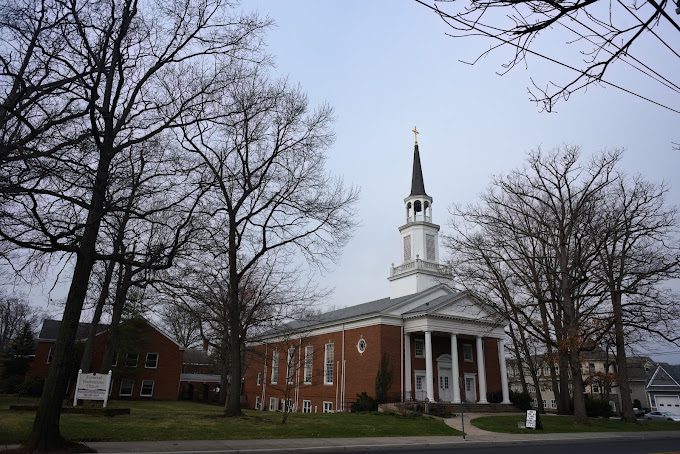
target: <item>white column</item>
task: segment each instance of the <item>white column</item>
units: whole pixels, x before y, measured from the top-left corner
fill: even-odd
[[[482,336],[476,336],[476,345],[477,357],[478,375],[479,397],[479,403],[488,403],[486,397],[487,391],[486,386],[485,365],[483,349],[482,344]]]
[[[425,345],[426,367],[426,382],[427,398],[430,402],[434,402],[433,371],[432,346],[432,339],[430,331],[425,331]]]
[[[498,339],[498,344],[500,368],[501,379],[502,393],[502,404],[510,404],[511,402],[509,398],[508,382],[507,373],[505,353],[504,344],[504,339]]]
[[[412,393],[412,380],[411,361],[410,334],[405,334],[404,337],[405,373],[404,389],[405,395],[405,400],[408,401],[414,400]]]
[[[459,374],[458,354],[457,345],[457,338],[456,334],[451,334],[451,347],[452,369],[453,400],[451,401],[454,403],[460,403],[461,401],[460,393]]]

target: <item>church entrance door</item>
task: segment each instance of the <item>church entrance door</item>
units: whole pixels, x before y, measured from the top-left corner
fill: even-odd
[[[452,368],[451,355],[447,354],[442,354],[437,359],[438,378],[439,377],[438,383],[439,387],[438,392],[438,400],[441,402],[451,402],[453,398],[453,388],[454,384],[452,378]]]
[[[477,402],[476,383],[476,378],[475,374],[470,374],[466,373],[464,374],[465,388],[465,400],[468,402]]]

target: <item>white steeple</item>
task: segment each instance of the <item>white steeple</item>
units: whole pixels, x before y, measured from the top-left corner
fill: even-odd
[[[390,267],[390,297],[394,298],[419,292],[451,279],[450,271],[447,266],[439,264],[439,249],[438,234],[440,226],[432,222],[432,197],[428,196],[425,191],[417,139],[417,129],[413,129],[416,136],[413,166],[411,191],[409,196],[404,199],[406,216],[406,223],[399,228],[401,235],[401,265]]]

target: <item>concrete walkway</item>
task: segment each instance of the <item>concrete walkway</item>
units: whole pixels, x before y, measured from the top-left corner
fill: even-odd
[[[677,438],[680,446],[680,431],[654,432],[635,432],[631,433],[611,432],[552,434],[535,433],[519,434],[506,434],[483,431],[471,425],[470,420],[487,414],[465,414],[466,439],[461,436],[415,437],[328,438],[236,440],[200,440],[168,441],[124,442],[90,442],[86,444],[101,453],[133,453],[162,454],[171,453],[180,454],[197,453],[201,454],[214,453],[252,453],[300,452],[304,453],[338,451],[355,451],[364,450],[379,451],[412,448],[439,447],[473,445],[477,446],[522,443],[545,443],[558,440],[569,440],[576,443],[600,440],[625,439]],[[459,416],[455,418],[444,419],[449,426],[461,430],[461,420]],[[17,446],[0,446],[0,454],[3,449],[11,449]],[[523,420],[524,414],[517,413],[518,421]]]

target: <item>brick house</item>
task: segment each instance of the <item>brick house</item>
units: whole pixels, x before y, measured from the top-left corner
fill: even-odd
[[[349,403],[362,391],[375,396],[375,380],[384,354],[393,372],[393,380],[387,394],[391,401],[472,402],[488,404],[488,395],[494,393],[505,404],[510,404],[504,353],[505,325],[471,293],[452,289],[450,268],[439,263],[438,226],[432,222],[432,198],[425,193],[418,145],[415,141],[411,193],[405,200],[406,223],[400,227],[402,264],[390,268],[390,297],[337,310],[291,323],[276,332],[251,340],[248,346],[243,384],[245,407],[279,411],[287,403],[293,411],[312,412],[347,411]]]
[[[111,368],[113,374],[110,398],[135,399],[173,400],[178,396],[184,350],[178,343],[148,320],[139,318],[125,321],[121,326],[121,349],[116,353]],[[27,373],[27,377],[35,375],[45,378],[49,369],[52,353],[61,321],[45,319],[40,333],[35,357]],[[96,336],[91,364],[91,371],[100,372],[109,326],[101,325]],[[90,324],[80,323],[77,335],[80,346],[85,342]],[[69,389],[74,385],[81,355],[76,351]]]

